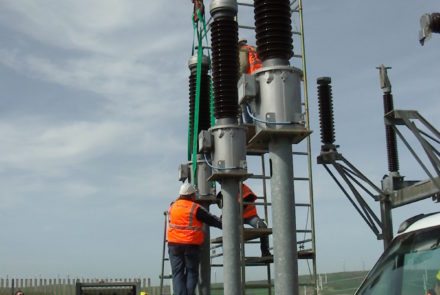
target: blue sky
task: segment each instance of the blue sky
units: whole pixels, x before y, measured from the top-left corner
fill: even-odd
[[[177,168],[186,158],[188,95],[188,60],[192,52],[191,1],[174,1],[165,5],[163,1],[120,1],[112,0],[78,1],[64,0],[24,1],[5,0],[0,2],[0,198],[0,223],[2,227],[0,276],[95,276],[102,277],[149,276],[156,280],[159,272],[163,233],[163,212],[178,192]],[[439,1],[379,1],[338,0],[334,1],[304,1],[304,14],[312,137],[313,159],[319,154],[320,146],[318,112],[316,97],[316,77],[332,76],[335,115],[336,141],[342,153],[376,183],[387,173],[383,120],[382,96],[376,66],[383,64],[394,67],[389,73],[393,89],[395,109],[416,109],[435,126],[440,126],[438,91],[440,36],[435,36],[421,48],[418,42],[419,19],[422,14],[440,10]],[[321,272],[367,269],[374,263],[382,247],[321,166],[313,165],[314,179],[318,268]],[[394,211],[395,224],[416,213],[437,210],[438,205],[429,200]],[[409,179],[424,177],[400,144],[402,174]],[[248,9],[238,19],[252,18]]]

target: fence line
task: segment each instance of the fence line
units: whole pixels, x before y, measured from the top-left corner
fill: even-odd
[[[68,277],[66,278],[0,278],[0,295],[14,295],[16,291],[21,290],[27,295],[76,295],[75,286],[76,282],[87,283],[109,282],[113,283],[118,282],[130,282],[137,283],[141,286],[141,291],[145,291],[149,295],[160,295],[160,291],[158,286],[151,286],[151,282],[150,278],[118,278],[112,279],[104,278],[106,279],[88,278],[76,278],[72,279]],[[169,293],[169,286],[166,286],[165,292]]]

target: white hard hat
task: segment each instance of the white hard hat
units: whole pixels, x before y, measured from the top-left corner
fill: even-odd
[[[196,189],[192,184],[189,183],[185,183],[181,185],[179,192],[180,195],[188,196],[189,195],[195,194],[197,190]]]

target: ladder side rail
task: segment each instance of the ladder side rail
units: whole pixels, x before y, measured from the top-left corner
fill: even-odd
[[[314,204],[313,181],[312,167],[311,148],[311,139],[309,135],[306,140],[307,146],[307,161],[309,177],[309,191],[310,213],[311,230],[312,230],[311,236],[312,242],[312,250],[314,254],[313,262],[313,273],[314,291],[314,295],[317,295],[318,278],[317,277],[316,250],[315,223],[314,214]],[[291,2],[291,6],[298,2],[298,6],[297,9],[299,13],[300,32],[301,36],[301,51],[302,59],[303,83],[305,117],[306,129],[310,131],[310,120],[309,109],[308,92],[307,69],[306,62],[305,43],[304,28],[303,11],[303,7],[302,0],[294,0]]]
[[[164,227],[163,246],[162,257],[161,274],[160,279],[160,294],[162,295],[163,293],[163,284],[164,276],[165,260],[165,256],[167,240],[167,220],[168,214],[165,210],[164,214],[165,218]]]

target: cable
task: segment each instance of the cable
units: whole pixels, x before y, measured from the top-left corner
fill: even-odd
[[[226,170],[241,169],[240,167],[222,168],[224,167],[215,167],[210,163],[209,162],[207,158],[206,154],[204,154],[204,158],[206,163],[210,168],[218,170]]]
[[[291,125],[296,124],[293,122],[273,122],[262,120],[258,118],[254,115],[252,113],[248,104],[246,104],[246,108],[247,112],[252,119],[260,123],[271,125]]]

